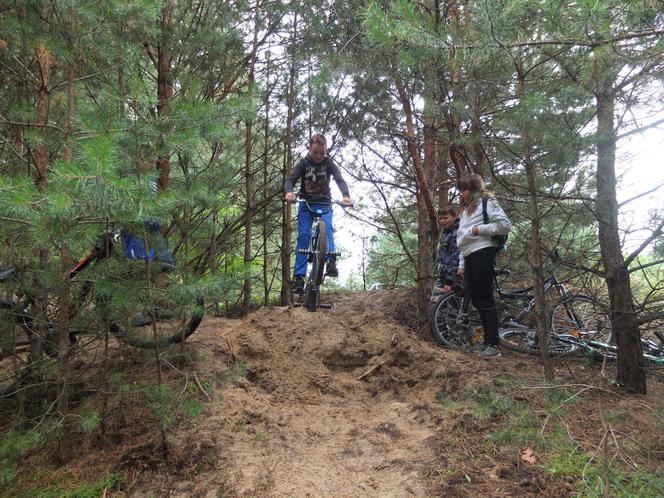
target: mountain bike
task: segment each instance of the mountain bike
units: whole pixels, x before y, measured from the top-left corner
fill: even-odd
[[[328,251],[327,229],[326,224],[322,217],[331,211],[333,204],[348,207],[339,201],[329,200],[310,204],[307,200],[300,200],[311,213],[313,219],[309,237],[308,247],[304,249],[298,249],[297,253],[307,255],[308,271],[305,280],[304,292],[300,303],[295,303],[295,307],[304,307],[312,313],[318,309],[330,309],[333,305],[320,302],[320,288],[325,278],[325,263],[327,257],[337,257],[341,253]]]
[[[79,335],[88,332],[98,321],[119,340],[134,347],[145,348],[163,347],[183,341],[195,331],[203,317],[203,301],[187,284],[194,278],[177,265],[150,258],[145,260],[133,260],[114,254],[114,249],[120,239],[120,232],[109,230],[100,236],[94,246],[68,273],[70,291],[67,318],[70,342],[75,345]],[[29,286],[21,285],[18,268],[8,268],[0,272],[0,283],[13,289],[10,297],[0,298],[0,312],[3,316],[5,325],[11,325],[13,340],[0,337],[0,359],[26,348],[35,334],[42,339],[44,351],[50,356],[57,356],[57,321],[60,316],[60,304],[55,300],[38,310],[36,294]],[[23,333],[16,334],[16,327]],[[89,272],[94,267],[99,271]]]
[[[508,349],[526,352],[538,351],[537,346],[530,338],[537,336],[532,327],[532,314],[535,304],[533,287],[504,291],[497,276],[510,274],[509,270],[497,270],[494,282],[496,302],[501,330],[499,334],[500,343]],[[481,321],[479,315],[468,299],[458,292],[446,295],[436,306],[432,319],[432,333],[440,344],[447,347],[458,347],[476,342],[481,332]],[[571,293],[563,283],[559,281],[553,274],[544,281],[544,293],[549,296],[555,293],[555,302],[553,316],[570,316],[577,330],[585,336],[594,339],[600,339],[611,336],[610,319],[607,310],[590,297]],[[553,334],[549,345],[550,353],[556,356],[572,353],[579,348],[578,344],[568,341],[558,341]]]
[[[610,327],[602,327],[602,323],[597,321],[597,314],[588,313],[587,309],[595,304],[585,296],[574,296],[577,298],[569,303],[561,302],[555,307],[551,316],[550,339],[557,344],[566,344],[582,352],[591,360],[612,361],[617,359],[618,353]],[[529,329],[505,330],[498,334],[502,345],[509,349],[528,354],[539,354],[539,339],[535,330]],[[641,344],[644,360],[657,365],[664,365],[664,333],[655,330],[653,339],[641,338]]]

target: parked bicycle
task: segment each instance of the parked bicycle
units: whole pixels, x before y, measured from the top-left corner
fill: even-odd
[[[587,315],[582,314],[583,306],[588,304],[584,299],[566,306],[562,302],[554,309],[551,316],[550,343],[558,345],[564,345],[570,352],[578,350],[591,359],[612,361],[618,358],[618,351],[611,333],[595,334],[594,323],[586,320]],[[505,348],[528,354],[539,355],[539,337],[534,329],[526,328],[517,329],[513,328],[504,330],[499,333],[499,341]],[[664,333],[655,330],[653,339],[641,338],[641,343],[644,359],[649,362],[658,365],[664,365]]]
[[[571,317],[578,333],[595,340],[611,339],[611,325],[608,311],[600,304],[589,296],[574,294],[552,274],[544,283],[544,293],[555,303],[552,316],[566,316]],[[468,299],[458,291],[443,297],[436,307],[432,319],[432,333],[440,344],[447,347],[459,347],[477,342],[481,336],[481,321],[479,315]],[[508,291],[504,291],[497,277],[494,285],[501,329],[499,336],[501,344],[511,350],[519,347],[518,341],[527,336],[532,329],[533,315],[535,300],[532,287]],[[556,356],[570,353],[578,349],[578,345],[568,342],[554,340],[550,341],[549,348],[552,355]],[[509,270],[497,270],[496,276],[510,274]],[[562,328],[563,322],[558,320],[557,326]],[[535,345],[528,343],[531,349]]]
[[[119,241],[119,232],[110,230],[99,237],[94,247],[69,272],[70,293],[68,319],[70,339],[72,344],[76,343],[78,335],[89,332],[97,318],[119,340],[132,346],[142,348],[161,347],[183,341],[195,331],[203,318],[203,299],[195,294],[186,283],[191,277],[177,265],[152,259],[142,260],[131,260],[124,257],[114,257],[114,249]],[[37,309],[37,298],[30,287],[20,285],[17,268],[8,268],[0,273],[0,283],[13,288],[13,296],[0,299],[0,312],[12,321],[22,333],[10,341],[0,341],[0,359],[26,347],[33,335],[38,334],[42,338],[44,350],[50,357],[57,354],[56,324],[59,316],[59,304],[55,301]],[[88,270],[95,266],[99,271],[92,276]]]

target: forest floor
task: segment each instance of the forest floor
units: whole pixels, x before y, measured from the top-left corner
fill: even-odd
[[[427,329],[414,332],[408,328],[412,296],[403,290],[327,294],[335,308],[311,314],[301,309],[264,307],[242,320],[207,317],[187,344],[184,354],[177,349],[165,356],[163,375],[179,405],[160,414],[169,448],[162,447],[159,426],[144,390],[130,388],[154,381],[153,355],[118,349],[112,361],[127,374],[116,382],[124,386],[124,395],[104,401],[102,427],[72,438],[75,455],[65,466],[54,466],[48,448],[33,452],[24,461],[7,493],[34,493],[39,482],[50,481],[52,490],[80,489],[81,482],[108,481],[97,495],[199,497],[375,496],[386,497],[419,496],[602,496],[602,482],[610,482],[609,496],[664,496],[664,382],[660,371],[649,374],[648,396],[627,395],[611,387],[614,366],[605,367],[606,380],[602,381],[602,364],[588,364],[582,357],[556,360],[557,385],[545,385],[537,359],[504,351],[499,359],[480,359],[469,352],[442,349],[433,342]]]

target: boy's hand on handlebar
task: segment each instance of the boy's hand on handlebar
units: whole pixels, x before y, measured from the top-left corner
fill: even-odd
[[[342,202],[341,204],[346,207],[351,207],[353,206],[353,202],[350,197],[346,196],[344,198],[343,196]]]
[[[296,194],[295,194],[292,192],[287,192],[285,196],[285,200],[288,202],[295,202],[297,198]]]

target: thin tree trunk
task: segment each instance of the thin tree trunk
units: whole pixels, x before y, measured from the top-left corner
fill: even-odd
[[[62,269],[61,278],[61,289],[58,302],[59,306],[57,320],[59,376],[60,390],[58,398],[58,411],[63,420],[58,443],[58,458],[61,463],[67,462],[71,456],[71,444],[70,423],[68,419],[69,411],[68,368],[70,345],[69,331],[70,327],[70,300],[69,259],[69,247],[64,243],[61,248],[60,255]]]
[[[67,73],[68,78],[67,83],[67,103],[66,126],[65,146],[64,153],[64,160],[71,163],[73,155],[73,121],[75,100],[74,99],[74,65],[69,65]]]
[[[597,210],[599,225],[599,239],[602,257],[604,263],[611,308],[611,320],[618,351],[617,370],[617,382],[629,391],[646,394],[646,378],[638,324],[634,306],[629,272],[622,253],[618,225],[618,205],[616,195],[615,159],[616,143],[616,135],[614,127],[614,115],[615,97],[611,82],[606,81],[595,94],[597,106]]]
[[[433,278],[433,241],[437,237],[432,237],[433,232],[437,233],[437,219],[431,191],[429,187],[432,175],[431,164],[435,165],[433,158],[433,141],[431,135],[433,128],[429,120],[427,129],[425,129],[425,149],[428,153],[425,157],[426,167],[420,159],[415,134],[413,113],[408,96],[398,74],[398,70],[396,67],[394,73],[395,81],[406,118],[406,134],[409,153],[413,163],[418,183],[418,267],[417,271],[418,293],[418,305],[420,316],[426,316],[428,312],[428,305]]]
[[[292,284],[290,266],[292,238],[291,213],[291,205],[284,203],[282,211],[282,243],[281,252],[282,284],[280,296],[280,302],[282,306],[292,305]],[[293,155],[292,150],[295,92],[295,86],[297,75],[296,70],[295,59],[296,55],[292,52],[291,61],[287,101],[287,114],[285,143],[286,151],[285,163],[282,172],[282,185],[285,183],[288,173],[293,167]],[[295,12],[293,21],[292,42],[294,48],[297,35],[298,19],[297,11]]]
[[[521,133],[523,139],[524,159],[529,190],[529,217],[531,221],[530,244],[530,265],[532,270],[533,286],[533,292],[535,300],[535,322],[538,335],[540,351],[540,359],[544,368],[545,379],[549,382],[553,382],[555,376],[553,366],[549,352],[549,334],[546,310],[546,299],[544,291],[544,281],[541,248],[541,223],[538,205],[537,189],[534,166],[532,162],[532,152],[530,140],[530,133],[527,117]],[[530,116],[526,103],[526,89],[524,69],[522,63],[517,63],[517,68],[519,95],[523,116]]]
[[[167,124],[169,113],[169,102],[173,95],[173,75],[171,66],[173,57],[172,51],[174,24],[174,0],[167,0],[162,11],[161,38],[158,48],[157,69],[157,95],[158,99],[157,110],[162,130],[160,138],[159,154],[157,160],[157,168],[159,173],[158,186],[160,191],[167,190],[170,182],[170,153],[165,149],[164,130]]]
[[[246,315],[250,312],[252,293],[252,275],[251,268],[253,256],[252,243],[253,231],[252,227],[254,212],[254,180],[252,168],[252,159],[253,137],[252,127],[253,123],[251,119],[247,119],[245,130],[245,179],[246,209],[247,213],[245,221],[244,256],[243,314]],[[251,93],[255,77],[255,67],[257,55],[258,36],[259,22],[258,24],[259,6],[257,1],[254,8],[254,33],[251,57],[249,64],[248,86]]]
[[[269,179],[268,175],[270,142],[269,128],[270,122],[269,118],[271,93],[270,88],[270,53],[268,49],[266,60],[266,85],[267,89],[265,97],[265,115],[264,130],[263,173],[263,177],[262,181],[264,197],[263,198],[264,203],[263,216],[264,220],[263,227],[263,278],[264,304],[268,306],[270,289],[269,278],[269,250],[268,246],[269,240],[268,236],[269,230],[268,201],[268,183]]]
[[[35,181],[39,190],[43,190],[48,180],[49,158],[48,145],[47,147],[45,128],[48,122],[50,102],[50,91],[49,87],[50,79],[50,74],[53,63],[53,59],[52,55],[48,49],[43,43],[39,43],[35,49],[40,78],[38,93],[36,124],[38,128],[40,137],[40,144],[35,148],[36,177]]]

